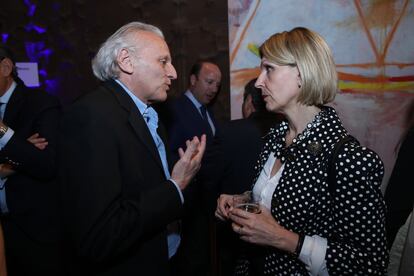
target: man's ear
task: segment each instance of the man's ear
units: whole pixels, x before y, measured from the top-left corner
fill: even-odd
[[[253,99],[251,95],[249,94],[246,99],[246,102],[248,106],[250,111],[251,111],[251,113],[255,112],[256,110],[253,103]]]
[[[252,113],[256,111],[254,106],[253,104],[252,97],[249,93],[249,96],[248,94],[243,102],[242,107],[242,112],[243,118],[248,118]]]
[[[122,49],[118,54],[117,59],[118,65],[122,72],[124,72],[128,74],[132,74],[134,69],[132,57],[130,52],[126,49]]]
[[[0,62],[0,72],[1,76],[7,77],[11,75],[13,70],[13,63],[9,58],[5,58],[1,61]]]
[[[197,80],[197,79],[196,75],[192,74],[190,77],[190,82],[191,86],[194,86]]]

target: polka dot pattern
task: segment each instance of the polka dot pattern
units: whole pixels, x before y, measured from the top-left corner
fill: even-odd
[[[309,235],[318,235],[328,240],[326,260],[329,275],[385,275],[388,261],[385,232],[385,205],[380,188],[384,170],[382,161],[376,153],[354,141],[343,146],[335,164],[337,173],[334,194],[329,193],[327,180],[328,174],[328,161],[336,142],[347,134],[335,110],[330,107],[323,107],[321,111],[302,133],[297,136],[289,147],[285,147],[285,136],[289,126],[286,121],[271,129],[266,138],[265,145],[255,168],[257,178],[272,151],[286,165],[281,178],[273,196],[271,213],[282,226],[294,232]],[[295,257],[285,252],[276,249],[268,251],[261,269],[263,275],[308,275],[305,265]],[[240,262],[236,275],[249,275],[249,258]]]

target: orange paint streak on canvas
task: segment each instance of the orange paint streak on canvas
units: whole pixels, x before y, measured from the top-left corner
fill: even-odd
[[[380,60],[380,56],[376,47],[372,36],[370,32],[362,10],[362,7],[359,0],[354,0],[355,5],[358,13],[361,20],[361,22],[366,33],[369,41],[369,43],[373,51],[376,58],[377,62]]]
[[[374,83],[395,82],[399,82],[414,81],[414,76],[408,76],[390,77],[384,76],[370,77],[366,77],[359,75],[341,72],[338,72],[338,78],[341,80],[347,81],[351,81],[365,83]]]
[[[356,64],[337,64],[336,67],[341,68],[349,67],[362,68],[368,69],[377,67],[377,64],[375,63],[360,63]],[[409,63],[391,62],[387,62],[383,64],[385,65],[383,66],[396,66],[400,68],[401,69],[407,67],[414,66],[414,63]]]
[[[397,20],[393,26],[392,29],[387,37],[385,41],[385,46],[383,52],[381,56],[381,60],[384,61],[387,54],[388,49],[390,44],[397,29],[404,14],[407,8],[408,4],[408,0],[406,0],[404,3],[402,10]]]
[[[247,82],[259,76],[260,72],[260,68],[258,67],[254,67],[256,68],[251,68],[236,70],[231,71],[232,77],[232,86],[236,87],[240,87],[244,86]]]
[[[393,24],[395,11],[394,10],[392,1],[380,1],[382,3],[377,3],[378,1],[373,1],[376,3],[371,3],[373,4],[369,15],[364,15],[360,1],[361,0],[354,0],[355,5],[362,24],[369,41],[371,47],[373,51],[376,58],[376,65],[380,67],[385,66],[385,60],[389,46],[399,25],[408,5],[408,0],[405,0],[401,11],[398,16],[397,20]],[[370,31],[370,27],[378,27],[385,28],[387,24],[392,25],[391,31],[389,33],[386,37],[384,43],[384,47],[381,54],[378,50]],[[368,21],[370,17],[370,21],[373,26],[369,26]],[[381,18],[381,21],[376,19]]]

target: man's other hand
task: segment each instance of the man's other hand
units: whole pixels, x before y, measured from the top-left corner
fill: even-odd
[[[34,145],[36,147],[41,150],[44,150],[48,144],[47,140],[44,138],[40,137],[39,133],[35,133],[26,140],[28,141]]]
[[[181,147],[178,151],[179,151],[180,158],[175,165],[172,171],[171,178],[173,180],[177,183],[181,190],[185,189],[191,180],[201,167],[201,162],[203,155],[205,151],[206,143],[206,135],[201,135],[201,141],[195,136],[191,141],[189,140],[186,141],[186,148],[185,152]]]

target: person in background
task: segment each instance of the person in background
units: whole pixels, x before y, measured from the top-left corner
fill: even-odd
[[[385,275],[388,259],[385,231],[385,206],[380,187],[384,170],[382,161],[376,153],[353,140],[346,142],[340,150],[335,162],[336,172],[333,183],[328,183],[328,173],[329,161],[336,143],[348,135],[335,110],[325,105],[333,100],[337,91],[337,74],[331,51],[320,35],[306,28],[298,27],[291,30],[271,35],[260,47],[261,71],[255,86],[262,90],[267,110],[282,113],[287,119],[270,130],[256,166],[256,175],[252,191],[253,197],[261,201],[260,213],[251,213],[233,207],[233,195],[223,194],[219,197],[216,212],[218,218],[232,221],[232,229],[247,243],[236,269],[236,275]]]
[[[189,137],[206,135],[207,141],[207,149],[211,144],[213,139],[219,128],[210,105],[215,98],[220,89],[221,81],[221,72],[218,66],[214,62],[203,60],[198,60],[192,67],[189,76],[189,87],[182,95],[168,103],[165,118],[169,144],[172,156],[176,156],[178,148],[185,147],[185,142]],[[177,254],[172,261],[176,276],[183,276],[204,275],[209,273],[210,265],[209,255],[210,253],[210,240],[209,235],[210,223],[205,206],[202,204],[204,195],[201,181],[196,177],[193,184],[184,192],[186,200],[185,207],[185,214],[181,223],[181,230],[182,242],[178,250]]]
[[[244,192],[251,187],[254,176],[254,165],[263,146],[263,137],[267,134],[271,127],[276,125],[282,121],[283,116],[280,114],[269,112],[266,109],[261,90],[254,86],[257,79],[252,79],[244,87],[242,110],[243,118],[227,122],[220,125],[220,130],[214,139],[212,146],[207,149],[203,162],[204,165],[199,174],[211,184],[206,184],[207,188],[217,187],[214,196],[214,203],[216,203],[217,196],[222,193],[231,194],[236,194]],[[215,210],[216,204],[213,205]]]
[[[412,275],[414,271],[414,265],[412,261],[414,254],[414,220],[412,215],[414,207],[414,186],[411,177],[412,164],[414,163],[414,99],[409,106],[405,122],[406,130],[401,137],[400,141],[397,145],[396,150],[398,153],[397,158],[385,191],[385,200],[387,208],[386,219],[386,223],[388,247],[390,251],[390,262],[388,268],[388,275],[392,276],[396,275],[405,276]]]
[[[168,260],[175,252],[180,240],[170,238],[167,226],[181,216],[184,200],[182,192],[199,169],[206,142],[205,136],[191,138],[185,142],[186,150],[179,149],[179,158],[174,166],[170,166],[166,142],[165,131],[152,104],[166,100],[168,91],[172,81],[177,77],[168,46],[160,29],[152,25],[139,22],[131,22],[121,27],[104,42],[92,61],[93,74],[102,82],[98,88],[75,101],[64,113],[62,124],[60,151],[60,160],[61,168],[59,176],[62,187],[62,196],[63,214],[72,256],[71,275],[169,275]]]
[[[3,229],[8,275],[64,275],[63,263],[64,259],[61,244],[61,232],[58,189],[55,177],[57,169],[57,156],[56,151],[61,107],[57,98],[42,91],[27,88],[17,74],[16,61],[12,52],[6,45],[0,45],[0,169],[0,200],[1,222]]]
[[[206,151],[203,161],[203,165],[198,175],[202,180],[206,194],[206,204],[211,205],[211,213],[213,216],[216,205],[218,194],[238,194],[250,189],[254,178],[254,166],[261,150],[263,146],[264,138],[271,127],[276,125],[282,121],[283,116],[267,111],[262,95],[261,90],[255,87],[256,78],[247,82],[244,88],[242,108],[243,118],[227,122],[220,125],[220,130],[214,139],[213,143]],[[237,254],[237,248],[239,248],[240,242],[237,235],[231,229],[230,224],[215,222],[217,242],[216,250],[219,275],[230,275],[234,270]]]
[[[207,138],[207,144],[211,143],[218,127],[210,105],[215,98],[220,89],[221,83],[221,72],[218,66],[212,62],[204,60],[198,60],[192,67],[190,71],[189,87],[185,92],[177,98],[171,101],[168,105],[168,116],[165,118],[171,152],[175,155],[179,147],[185,147],[185,141],[191,137],[198,136],[205,134]]]
[[[387,207],[386,225],[387,231],[388,248],[391,249],[395,237],[399,229],[406,221],[413,208],[414,202],[414,186],[411,177],[412,164],[414,164],[414,100],[413,100],[408,110],[406,118],[406,130],[402,136],[398,145],[398,152],[396,161],[385,191],[385,200]]]

